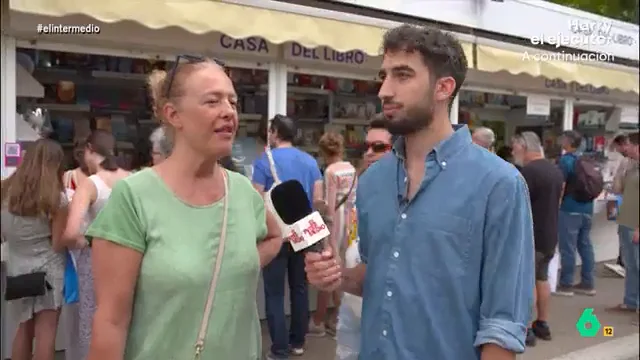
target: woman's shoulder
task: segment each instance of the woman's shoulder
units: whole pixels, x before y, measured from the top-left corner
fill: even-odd
[[[120,178],[114,183],[113,190],[125,191],[135,193],[147,192],[157,187],[153,186],[157,180],[157,178],[152,168],[145,168],[145,169],[132,173],[128,173]]]
[[[235,186],[242,190],[249,189],[254,189],[253,185],[248,177],[240,173],[230,170],[226,169],[226,173],[228,178],[228,180],[232,187]]]

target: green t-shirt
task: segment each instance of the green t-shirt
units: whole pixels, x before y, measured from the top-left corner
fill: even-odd
[[[209,206],[195,207],[182,202],[165,184],[153,169],[147,168],[120,181],[113,189],[109,201],[86,232],[92,238],[101,238],[144,253],[135,293],[134,304],[124,360],[147,360],[151,359],[180,360],[193,359],[195,345],[202,318],[214,267],[222,221],[223,199]],[[261,350],[261,338],[256,298],[260,269],[257,242],[263,239],[267,233],[264,203],[247,178],[239,174],[227,171],[229,182],[229,206],[227,234],[223,260],[203,353],[201,359],[259,360]]]

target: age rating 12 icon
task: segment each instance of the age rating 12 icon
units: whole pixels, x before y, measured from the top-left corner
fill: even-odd
[[[576,323],[576,328],[581,337],[593,337],[597,336],[601,328],[603,328],[603,336],[612,337],[614,334],[614,328],[611,326],[605,326],[603,327],[595,314],[593,308],[586,308],[581,315]]]

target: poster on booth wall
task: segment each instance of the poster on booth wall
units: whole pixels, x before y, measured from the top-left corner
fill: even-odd
[[[20,164],[23,155],[21,143],[5,143],[4,150],[4,167],[16,167]]]

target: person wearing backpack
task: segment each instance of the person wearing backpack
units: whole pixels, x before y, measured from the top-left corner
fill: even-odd
[[[595,265],[594,250],[590,235],[592,225],[593,201],[600,195],[604,188],[604,183],[601,170],[596,160],[587,155],[582,155],[579,151],[583,138],[581,134],[572,130],[564,132],[561,138],[562,146],[565,153],[561,156],[558,164],[565,178],[565,187],[558,220],[559,248],[561,259],[561,268],[558,286],[556,290],[557,295],[571,296],[576,293],[592,296],[595,295],[594,272]],[[577,284],[573,284],[576,259],[576,251],[582,260],[581,273],[581,281]]]

